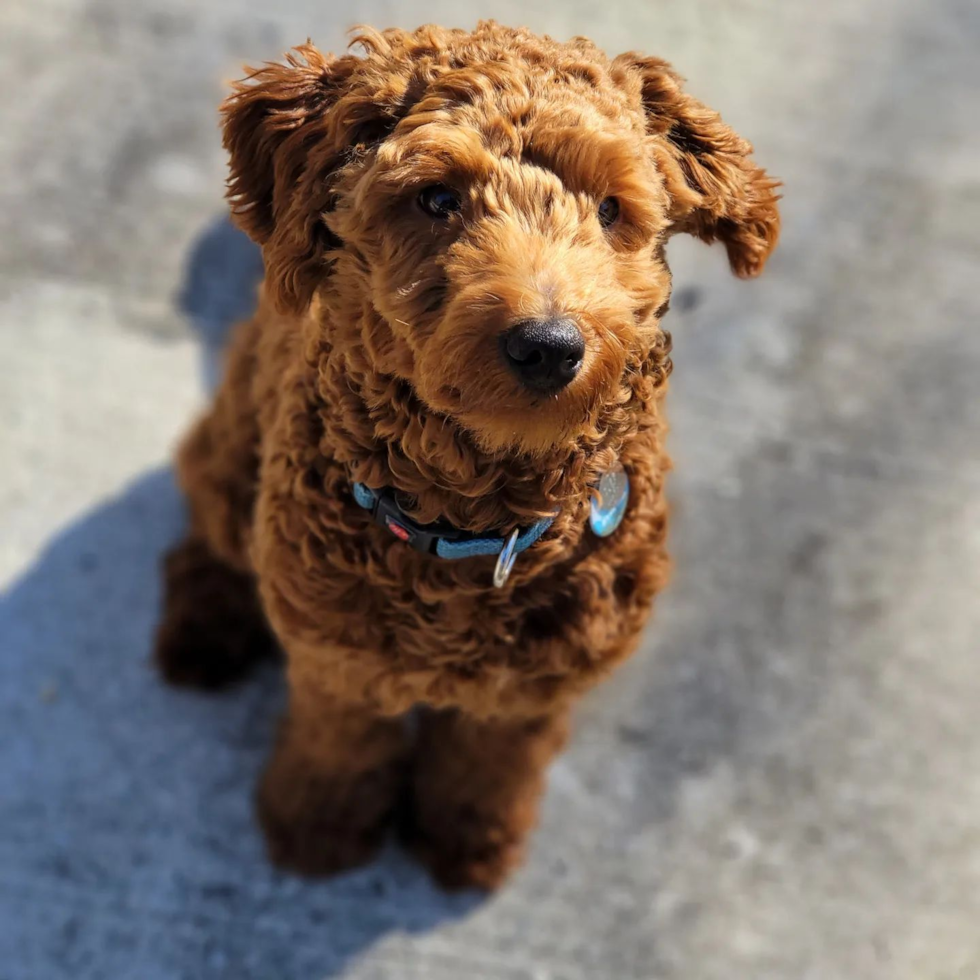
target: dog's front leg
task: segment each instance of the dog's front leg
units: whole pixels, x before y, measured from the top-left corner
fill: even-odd
[[[298,684],[293,677],[288,711],[283,719],[275,749],[258,787],[258,810],[272,861],[302,874],[327,875],[361,864],[371,858],[382,842],[403,783],[406,753],[406,734],[401,719],[381,718],[364,705],[344,702]]]
[[[547,765],[563,745],[567,735],[567,710],[536,719],[477,720],[459,712],[433,713],[422,717],[413,775],[411,811],[406,828],[408,843],[431,870],[436,880],[446,888],[496,888],[522,861],[525,838],[535,823]]]

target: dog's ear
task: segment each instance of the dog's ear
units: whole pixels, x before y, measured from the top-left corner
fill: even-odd
[[[344,147],[333,146],[336,141],[330,115],[360,59],[351,56],[329,58],[308,43],[287,54],[284,64],[270,63],[258,69],[247,69],[247,77],[236,84],[221,109],[225,147],[230,156],[229,199],[233,221],[263,248],[267,286],[279,308],[296,312],[308,304],[325,263],[325,253],[340,244],[323,223],[321,215],[329,197],[325,190],[330,169],[341,161]]]
[[[671,200],[672,231],[686,231],[709,243],[717,239],[725,243],[732,271],[744,278],[759,275],[776,244],[780,225],[776,189],[781,185],[751,160],[752,146],[726,125],[718,114],[683,91],[681,78],[663,60],[627,53],[613,60],[612,71],[617,84],[639,96],[646,114],[647,131],[652,137]]]

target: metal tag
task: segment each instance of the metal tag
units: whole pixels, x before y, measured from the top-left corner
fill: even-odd
[[[611,535],[621,524],[629,499],[629,480],[627,472],[621,463],[617,462],[613,467],[601,477],[591,500],[589,522],[592,530],[599,538]]]
[[[502,587],[509,578],[517,557],[516,547],[519,535],[519,529],[515,528],[506,541],[498,559],[493,576],[493,585],[498,588]]]

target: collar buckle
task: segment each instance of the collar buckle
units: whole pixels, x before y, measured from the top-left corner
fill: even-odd
[[[397,538],[419,552],[432,555],[436,554],[437,543],[440,539],[453,541],[459,539],[462,533],[457,529],[443,523],[421,525],[405,514],[398,504],[392,491],[386,489],[381,491],[374,491],[374,503],[371,509],[375,522],[384,527]]]

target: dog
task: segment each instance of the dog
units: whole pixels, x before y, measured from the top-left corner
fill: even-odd
[[[750,145],[689,94],[667,62],[631,53],[610,59],[584,37],[565,43],[484,21],[472,32],[427,26],[415,31],[357,29],[349,53],[332,58],[308,43],[238,82],[222,108],[232,218],[262,248],[265,273],[254,316],[235,330],[217,397],[178,449],[177,471],[191,511],[189,535],[165,559],[165,604],[154,657],[168,681],[214,689],[240,679],[256,661],[281,647],[287,659],[288,707],[258,789],[257,808],[272,861],[303,874],[330,874],[369,860],[393,822],[443,887],[494,889],[520,864],[549,763],[565,742],[571,706],[636,648],[652,602],[668,576],[664,396],[671,369],[671,336],[661,328],[672,286],[664,246],[679,231],[722,242],[737,276],[759,275],[778,238],[777,182],[753,162]]]

